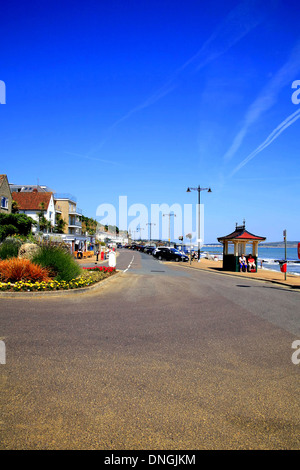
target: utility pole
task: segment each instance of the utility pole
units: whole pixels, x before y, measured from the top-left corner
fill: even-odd
[[[138,230],[132,230],[133,235],[132,240],[135,240],[135,235],[137,231]]]
[[[138,227],[137,230],[138,231],[140,232],[140,242],[141,240],[141,231],[145,229],[144,228]]]
[[[150,226],[150,238],[149,242],[151,245],[151,226],[153,225],[157,225],[154,223],[149,223],[145,224]]]

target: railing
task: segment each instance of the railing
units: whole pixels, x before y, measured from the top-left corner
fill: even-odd
[[[69,219],[69,224],[67,225],[77,227],[82,227],[82,223],[81,221],[77,221],[73,219]]]
[[[69,193],[54,193],[54,199],[57,200],[62,199],[66,199],[76,203],[77,201],[76,197]]]
[[[75,214],[82,215],[82,209],[76,207],[76,208],[72,210],[73,209],[69,210],[69,214]]]

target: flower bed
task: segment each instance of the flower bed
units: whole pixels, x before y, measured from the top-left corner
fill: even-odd
[[[87,268],[82,275],[69,281],[59,281],[55,280],[36,282],[28,280],[21,280],[14,283],[10,282],[0,282],[0,291],[10,291],[14,292],[27,291],[46,291],[67,290],[80,288],[89,286],[94,284],[108,277],[116,272],[115,268],[105,268],[100,267],[98,268]]]
[[[115,271],[115,268],[113,267],[99,266],[101,267],[83,267],[83,269],[88,271],[97,272],[111,273]]]

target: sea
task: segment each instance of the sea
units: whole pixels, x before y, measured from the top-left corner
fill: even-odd
[[[285,260],[285,249],[280,247],[270,247],[258,246],[258,264],[257,262],[258,269],[268,270],[280,272],[280,264],[277,260]],[[298,252],[297,247],[287,247],[287,273],[298,275],[300,275],[300,259],[298,259]],[[222,259],[223,252],[223,248],[221,245],[220,247],[206,246],[205,245],[201,248],[201,252],[202,258],[206,253],[217,256],[217,259]],[[252,252],[248,250],[246,254]]]

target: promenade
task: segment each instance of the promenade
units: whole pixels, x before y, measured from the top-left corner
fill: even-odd
[[[278,283],[282,285],[294,288],[300,288],[300,276],[294,275],[287,273],[287,279],[284,278],[284,273],[272,271],[267,269],[262,269],[258,267],[258,271],[256,273],[224,271],[222,267],[222,261],[215,261],[202,258],[200,262],[195,260],[190,263],[179,263],[182,265],[188,266],[192,268],[210,271],[220,273],[227,275],[236,276],[242,278],[253,279],[265,281],[269,281],[274,283]]]
[[[224,271],[222,266],[224,262],[205,259],[201,257],[201,261],[193,260],[190,264],[190,262],[175,263],[181,266],[204,270],[221,274],[265,281],[281,284],[281,285],[293,288],[300,288],[300,276],[294,275],[287,273],[287,279],[284,278],[284,273],[274,271],[266,269],[261,269],[259,266],[257,273],[239,272]],[[96,255],[89,258],[78,260],[77,261],[81,266],[108,265],[108,258],[105,260],[96,260]],[[116,252],[117,258],[120,253],[120,250]],[[136,253],[136,251],[124,250],[129,252]],[[118,270],[118,261],[116,267]],[[174,264],[174,262],[170,262],[168,263]]]

